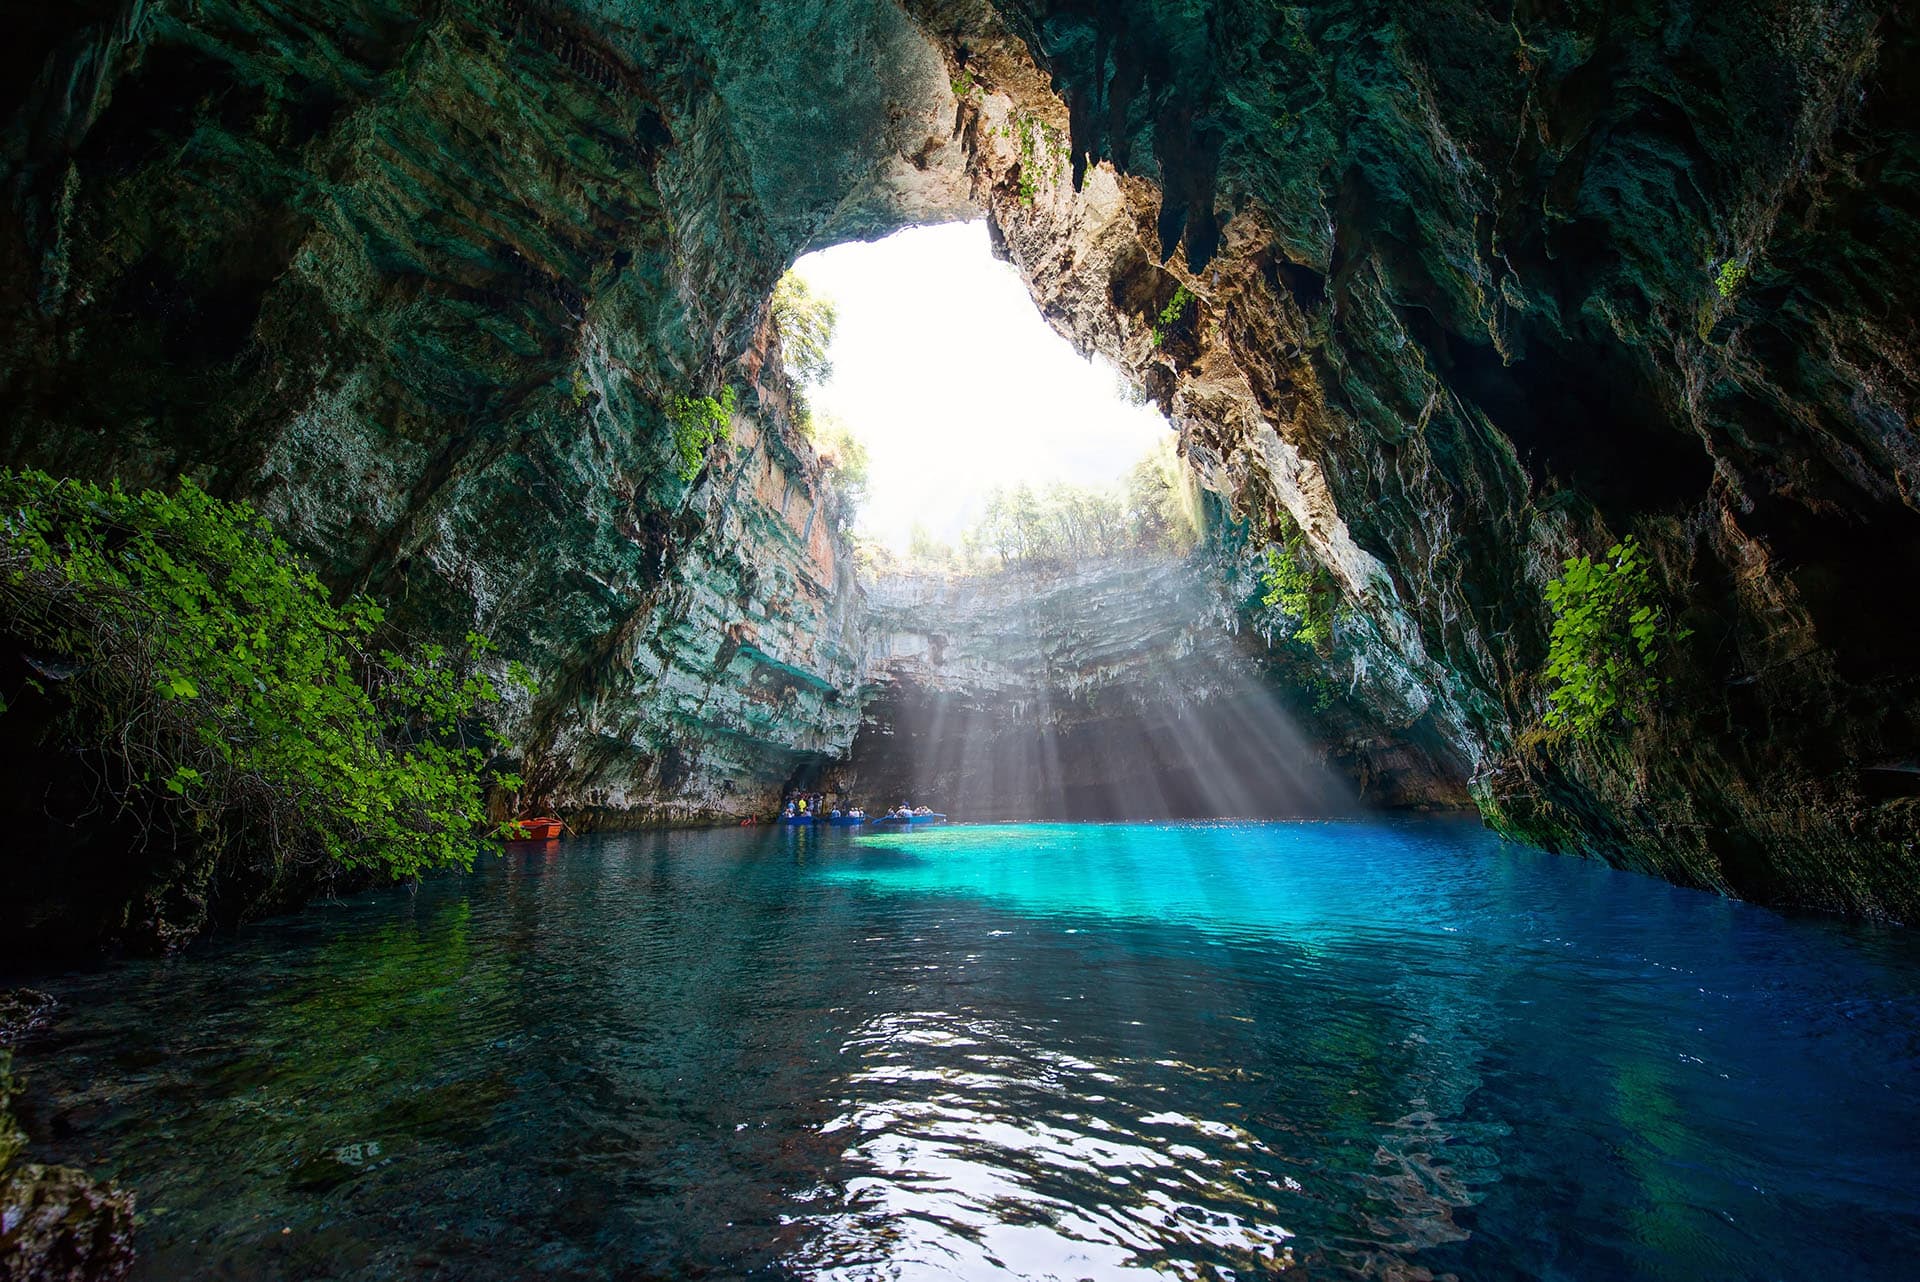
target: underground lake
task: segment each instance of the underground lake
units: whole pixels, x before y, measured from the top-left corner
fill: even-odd
[[[22,1113],[50,1154],[141,1190],[136,1277],[952,1278],[1347,1277],[1573,1278],[1904,1277],[1920,1241],[1920,941],[1903,930],[1789,916],[1497,840],[1472,821],[1368,819],[1276,823],[965,825],[888,836],[809,828],[616,835],[517,850],[473,873],[348,897],[156,960],[101,964],[57,976],[62,1017],[35,1050]]]
[[[86,0],[0,9],[0,1282],[620,1281],[1871,1282],[1920,1274],[1920,171],[1920,3],[1906,0]]]

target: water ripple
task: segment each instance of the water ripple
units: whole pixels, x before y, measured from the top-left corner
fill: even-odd
[[[1128,1086],[1132,1064],[1087,1059],[1042,1043],[1032,1030],[968,1012],[919,1011],[881,1016],[860,1025],[843,1050],[859,1059],[839,1111],[821,1130],[846,1133],[844,1205],[810,1218],[811,1239],[787,1262],[799,1275],[824,1279],[973,1277],[990,1272],[1021,1278],[1211,1276],[1206,1269],[1270,1270],[1293,1262],[1277,1207],[1254,1187],[1243,1161],[1264,1146],[1232,1123],[1149,1109]]]
[[[1311,823],[957,829],[882,840],[814,833],[649,834],[567,843],[555,856],[514,855],[479,873],[315,909],[174,958],[35,979],[63,997],[62,1021],[22,1049],[26,1122],[45,1156],[118,1174],[140,1192],[141,1278],[781,1278],[1570,1278],[1903,1277],[1920,1234],[1920,937],[1779,916],[1501,843],[1456,824]]]

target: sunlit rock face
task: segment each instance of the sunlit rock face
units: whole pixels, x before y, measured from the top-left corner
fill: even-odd
[[[1507,829],[1686,882],[1760,898],[1908,918],[1920,911],[1920,665],[1915,661],[1919,372],[1911,288],[1920,252],[1916,11],[1899,4],[1628,5],[1015,3],[917,6],[967,80],[960,122],[1000,242],[1057,328],[1128,366],[1171,411],[1200,474],[1255,524],[1286,510],[1347,593],[1334,662],[1342,683],[1382,690],[1382,717],[1432,721],[1471,763],[1482,808]],[[1693,630],[1648,721],[1603,743],[1541,744],[1546,583],[1570,554],[1601,552],[1628,533],[1648,546],[1676,623]],[[1155,335],[1161,313],[1183,287],[1195,301]]]
[[[1190,560],[1128,558],[1067,573],[1008,572],[967,578],[895,577],[870,584],[867,674],[873,693],[848,767],[832,780],[843,793],[873,809],[907,801],[963,818],[1133,819],[1323,815],[1365,806],[1465,805],[1465,771],[1444,745],[1378,735],[1329,688],[1318,699],[1295,655],[1241,627],[1234,582],[1214,577],[1213,558],[1202,552]]]
[[[797,765],[845,750],[858,718],[851,586],[832,481],[789,423],[778,359],[769,359],[764,303],[777,276],[804,248],[969,210],[944,63],[897,6],[876,0],[817,5],[453,2],[161,2],[25,7],[5,18],[4,210],[0,210],[0,370],[5,462],[156,484],[187,473],[222,495],[253,499],[336,584],[387,599],[410,629],[454,640],[474,629],[535,668],[542,692],[513,714],[541,800],[624,819],[682,819],[763,811]],[[690,485],[682,479],[662,409],[675,395],[712,393],[727,382],[742,392],[733,440]]]

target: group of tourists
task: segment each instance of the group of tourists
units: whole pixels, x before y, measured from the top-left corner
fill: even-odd
[[[865,809],[855,806],[843,810],[836,805],[829,809],[826,798],[823,794],[813,793],[791,797],[786,801],[781,817],[787,819],[805,818],[854,819],[866,819]]]
[[[781,814],[783,818],[818,816],[822,811],[824,798],[822,794],[815,793],[789,797]]]
[[[836,805],[829,809],[826,797],[822,793],[791,795],[785,803],[780,817],[788,820],[812,818],[816,819],[866,819],[868,814],[862,807],[854,806],[843,810]],[[902,821],[936,813],[924,806],[913,807],[903,802],[883,813],[883,820]]]

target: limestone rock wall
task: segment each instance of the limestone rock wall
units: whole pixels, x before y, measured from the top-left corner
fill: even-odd
[[[1182,560],[1134,556],[1054,574],[1017,570],[977,577],[904,576],[878,580],[868,588],[867,712],[839,786],[870,808],[909,800],[968,818],[1154,818],[1326,814],[1355,807],[1447,807],[1467,804],[1465,766],[1427,726],[1383,731],[1372,711],[1326,683],[1296,651],[1255,630],[1261,614],[1245,610],[1252,583],[1215,546]]]
[[[1920,351],[1908,281],[1920,256],[1916,15],[1910,5],[1777,0],[1749,5],[1389,3],[1276,6],[1239,1],[925,3],[913,8],[946,50],[963,94],[957,123],[1000,243],[1057,329],[1130,369],[1179,423],[1187,458],[1254,528],[1285,511],[1345,591],[1333,663],[1341,681],[1371,692],[1384,720],[1431,722],[1471,764],[1482,810],[1508,831],[1726,893],[1901,918],[1920,914],[1920,669],[1911,650],[1917,614]],[[1638,726],[1596,742],[1542,742],[1545,585],[1566,558],[1630,534],[1649,547],[1676,623],[1691,629],[1658,707]]]
[[[679,820],[763,811],[796,766],[845,749],[856,720],[854,605],[831,478],[792,427],[765,311],[773,280],[806,247],[969,210],[943,63],[921,33],[891,3],[658,5],[559,0],[103,0],[8,14],[0,38],[9,70],[0,111],[0,461],[151,484],[190,474],[218,494],[252,499],[342,588],[376,593],[406,626],[433,636],[482,632],[538,674],[539,698],[512,711],[540,800],[609,818]],[[676,396],[713,393],[726,384],[741,393],[734,439],[691,484],[682,479],[663,408]]]

